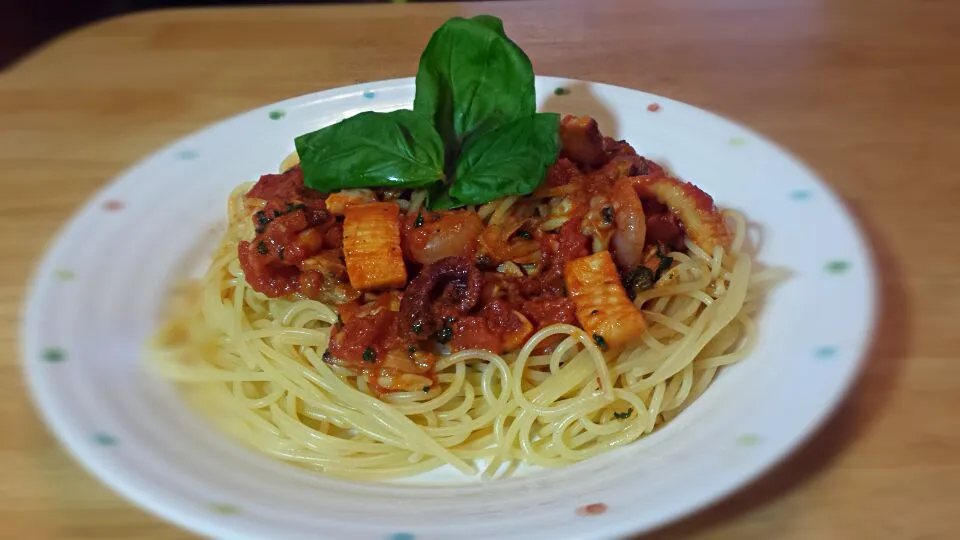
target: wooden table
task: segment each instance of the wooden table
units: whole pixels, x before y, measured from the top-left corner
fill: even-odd
[[[882,277],[882,317],[865,373],[837,415],[797,454],[741,493],[647,538],[813,539],[960,538],[960,311],[948,306],[960,296],[960,82],[960,2],[765,0],[558,0],[549,2],[157,11],[110,20],[69,33],[0,74],[0,212],[4,264],[0,268],[0,411],[4,433],[0,440],[0,538],[172,539],[190,536],[130,505],[93,479],[64,453],[40,422],[26,396],[17,357],[16,328],[26,280],[46,241],[93,191],[152,150],[207,123],[282,98],[361,81],[413,75],[419,53],[432,31],[451,15],[490,12],[505,18],[508,31],[530,55],[538,72],[608,82],[662,94],[710,109],[764,132],[811,164],[846,200],[869,236]]]

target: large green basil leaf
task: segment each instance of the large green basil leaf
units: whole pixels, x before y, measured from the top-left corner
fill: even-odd
[[[464,205],[451,197],[448,190],[449,185],[446,183],[437,183],[430,186],[427,190],[426,205],[429,210],[437,211],[442,210],[447,210],[459,207]]]
[[[471,135],[482,133],[507,122],[532,115],[536,109],[533,68],[529,59],[522,50],[505,35],[501,19],[483,14],[470,20],[458,17],[449,20],[434,33],[421,57],[417,75],[414,110],[430,118],[444,141],[447,151],[448,169],[457,157],[461,146]]]
[[[430,204],[436,208],[450,208],[463,205],[481,204],[504,196],[529,194],[540,185],[548,169],[555,161],[560,150],[559,127],[560,115],[553,113],[540,113],[518,119],[472,138],[463,148],[456,166],[456,174],[446,197],[437,196]]]
[[[322,129],[297,137],[294,142],[300,158],[306,186],[320,191],[329,192],[347,188],[376,187],[422,187],[443,179],[444,151],[443,142],[429,120],[409,110],[398,110],[386,113],[364,112]]]

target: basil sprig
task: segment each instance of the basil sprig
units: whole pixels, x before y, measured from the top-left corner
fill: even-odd
[[[534,191],[559,153],[559,114],[535,113],[536,107],[533,70],[529,58],[506,36],[501,19],[483,15],[470,19],[452,18],[435,32],[420,58],[413,111],[401,110],[388,113],[363,113],[295,139],[306,186],[325,192],[363,187],[429,188],[428,208],[445,209],[487,202],[508,195],[522,195]]]
[[[378,187],[422,187],[444,179],[444,147],[439,135],[427,119],[411,110],[398,110],[386,113],[364,112],[322,129],[296,138],[295,142],[307,186],[326,192],[349,188]]]
[[[519,47],[506,37],[501,20],[488,16],[480,16],[473,19],[453,18],[435,32],[421,56],[416,82],[414,110],[432,119],[448,150],[457,155],[461,145],[469,136],[493,129],[501,124],[532,115],[535,111],[534,76],[531,62]]]

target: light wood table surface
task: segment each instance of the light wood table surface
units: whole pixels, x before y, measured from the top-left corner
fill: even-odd
[[[413,75],[420,52],[432,31],[451,15],[487,12],[504,17],[508,31],[530,55],[538,73],[601,81],[646,90],[707,108],[759,130],[807,161],[845,199],[869,236],[882,279],[882,315],[865,371],[840,411],[804,448],[754,484],[721,503],[644,538],[749,539],[960,539],[960,307],[960,229],[960,3],[954,1],[838,0],[559,0],[555,1],[156,11],[101,22],[61,37],[0,74],[0,317],[0,423],[0,539],[190,539],[190,535],[132,506],[96,481],[63,451],[41,423],[26,394],[19,367],[17,327],[26,281],[46,242],[87,197],[121,171],[155,149],[210,122],[275,100],[356,82]]]

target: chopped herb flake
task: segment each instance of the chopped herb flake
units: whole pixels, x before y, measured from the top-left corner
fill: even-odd
[[[623,279],[623,284],[626,291],[631,300],[636,298],[637,294],[652,288],[657,279],[654,272],[647,267],[641,265],[630,271]]]
[[[673,263],[673,258],[668,256],[661,256],[659,263],[654,275],[654,282],[660,279],[662,275],[670,269]]]
[[[418,228],[422,227],[424,223],[424,219],[422,213],[423,212],[419,213],[418,213],[417,217],[414,222],[414,228]]]
[[[422,389],[423,392],[427,393],[430,391],[431,387],[432,386],[424,386]]]
[[[614,218],[614,212],[612,207],[608,206],[603,208],[601,212],[604,222],[609,224],[613,222]]]
[[[523,239],[528,240],[532,239],[532,233],[528,231],[525,229],[519,229],[516,233],[517,236]]]
[[[269,218],[263,211],[259,211],[254,215],[256,224],[255,231],[259,234],[264,232],[267,225],[271,222],[271,218]]]
[[[285,247],[281,245],[277,247],[277,254],[279,259],[282,260],[284,259],[284,255]]]
[[[441,329],[437,331],[436,335],[438,343],[444,344],[448,343],[453,337],[454,332],[452,328],[445,325]]]
[[[411,329],[414,333],[418,335],[422,333],[423,329],[423,323],[418,321],[412,324]]]
[[[269,250],[267,246],[264,241],[259,241],[257,245],[257,251],[261,254],[265,254],[269,253]]]
[[[413,354],[417,352],[416,346],[411,344],[411,345],[408,346],[408,353],[412,355]]]
[[[364,362],[372,363],[376,361],[377,356],[376,353],[372,347],[367,347],[362,354],[362,358]]]
[[[476,260],[476,266],[481,270],[488,270],[486,271],[494,270],[497,266],[496,262],[487,254],[484,254],[479,256]]]
[[[621,412],[614,412],[613,416],[615,419],[622,420],[630,417],[633,412],[633,408],[631,407],[626,410],[627,411]]]
[[[608,347],[606,340],[600,335],[595,333],[592,337],[594,341],[602,350],[606,350]]]

